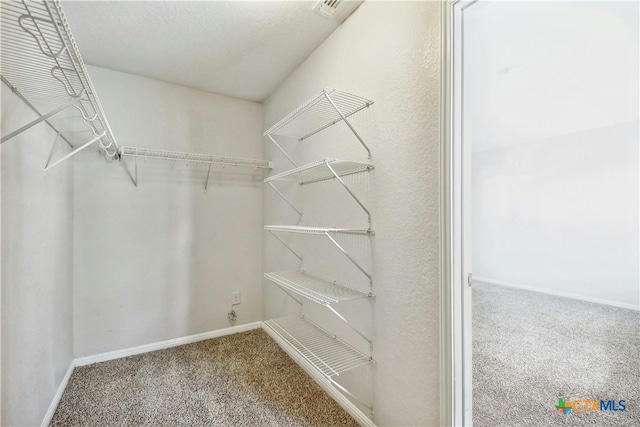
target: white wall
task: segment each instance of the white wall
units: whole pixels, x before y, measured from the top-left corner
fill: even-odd
[[[640,308],[639,245],[639,125],[638,121],[546,139],[538,142],[475,153],[473,158],[473,270],[476,277],[525,286],[537,290],[561,294],[623,306]]]
[[[73,358],[73,339],[72,270],[73,248],[72,232],[73,216],[73,168],[71,163],[62,164],[44,174],[44,169],[56,134],[44,122],[1,145],[1,196],[2,200],[1,225],[2,242],[1,282],[2,346],[1,425],[22,426],[40,425]],[[7,134],[38,117],[2,83],[2,135]],[[54,156],[65,155],[69,148],[63,143],[56,146]]]
[[[500,2],[482,1],[465,10],[465,140],[473,149],[473,273],[478,278],[597,301],[634,307],[639,306],[638,237],[638,156],[640,91],[639,3],[614,1],[536,2]]]
[[[135,188],[121,165],[107,163],[94,151],[79,156],[75,163],[74,284],[75,356],[84,356],[227,327],[232,291],[242,291],[242,304],[234,307],[240,324],[261,320],[261,273],[262,173],[247,169],[213,167],[208,189],[204,190],[207,166],[154,160],[138,160],[139,187]],[[115,135],[120,145],[261,159],[261,105],[91,66],[90,72]],[[125,160],[133,172],[133,159]]]
[[[534,142],[548,138],[637,120],[640,88],[639,1],[480,1],[465,10],[464,42],[465,46],[465,112],[465,135],[473,134],[473,150],[482,151],[516,144]]]
[[[354,124],[372,150],[373,173],[346,177],[372,210],[375,235],[371,248],[366,238],[345,237],[340,240],[364,263],[373,269],[375,298],[371,315],[363,306],[364,314],[360,316],[345,303],[339,308],[360,324],[373,323],[375,364],[372,368],[374,419],[378,425],[439,425],[439,227],[438,210],[439,166],[440,4],[436,2],[366,2],[294,72],[264,104],[264,125],[265,129],[323,87],[330,86],[372,99],[375,105],[352,118]],[[302,225],[367,226],[366,217],[334,180],[298,188],[294,186],[282,188],[304,211]],[[345,280],[366,287],[366,279],[323,239],[318,237],[282,236],[304,254],[304,268],[329,278]],[[342,125],[323,132],[299,144],[284,141],[284,146],[300,164],[326,157],[366,161],[366,153]],[[298,216],[270,187],[264,187],[264,224],[295,224]],[[274,238],[265,234],[263,258],[265,272],[299,268],[296,259]],[[263,310],[265,318],[277,317],[297,309],[270,281],[263,284]],[[264,156],[274,159],[274,173],[291,168],[287,160],[265,138]],[[331,316],[308,304],[304,311],[335,330],[341,326]],[[363,391],[367,386],[367,377],[354,372],[352,378],[339,378],[351,387]],[[349,342],[358,343],[352,333]]]

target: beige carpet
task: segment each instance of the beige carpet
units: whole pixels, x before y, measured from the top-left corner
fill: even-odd
[[[51,423],[53,426],[358,426],[356,422],[336,403],[299,367],[279,347],[264,331],[259,329],[173,348],[77,368],[74,371]]]
[[[608,427],[640,427],[640,312],[545,294],[474,281],[473,292],[473,423],[475,427],[577,427],[581,426]],[[569,411],[566,415],[555,408],[560,397],[567,401],[583,400],[626,400],[626,411]]]

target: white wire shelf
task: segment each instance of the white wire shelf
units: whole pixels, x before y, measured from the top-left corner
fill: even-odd
[[[372,105],[373,101],[356,95],[330,88],[324,88],[267,130],[263,135],[277,135],[297,137],[301,141],[343,120],[343,117],[348,117]]]
[[[322,181],[329,179],[336,179],[366,214],[368,218],[369,225],[371,225],[371,215],[369,210],[344,181],[342,177],[371,170],[374,168],[372,164],[338,160],[330,158],[326,158],[303,166],[297,167],[291,170],[266,178],[264,182],[270,185],[286,202],[291,207],[302,217],[302,212],[296,208],[292,202],[274,185],[274,182],[281,181],[288,181],[297,182],[301,185]]]
[[[300,226],[267,225],[266,225],[263,228],[268,231],[277,232],[299,233],[304,234],[319,235],[323,235],[339,233],[352,234],[374,234],[373,230],[363,229],[339,228],[310,227]]]
[[[266,325],[304,358],[327,377],[337,376],[351,369],[371,363],[372,359],[337,338],[306,319],[299,317],[287,317],[265,321]]]
[[[320,278],[302,271],[285,271],[283,272],[274,272],[264,273],[264,277],[284,289],[323,305],[329,305],[351,300],[370,297],[372,295],[358,291],[328,280]]]
[[[297,182],[301,184],[311,183],[333,178],[337,176],[344,176],[368,171],[374,169],[373,165],[367,163],[363,163],[327,158],[275,175],[269,177],[264,180],[265,183],[280,181],[284,181]],[[335,176],[332,171],[335,171]]]
[[[212,155],[180,152],[168,151],[151,149],[134,147],[130,147],[120,146],[119,150],[120,156],[126,156],[157,159],[210,164],[218,164],[242,167],[246,167],[267,169],[272,168],[272,162],[267,160],[217,156]]]
[[[372,275],[340,245],[332,235],[337,233],[369,235],[370,236],[374,234],[373,230],[369,229],[364,230],[360,229],[340,228],[307,227],[301,226],[289,226],[265,225],[264,229],[269,232],[275,237],[292,253],[301,261],[303,260],[302,256],[293,249],[284,241],[275,234],[275,232],[283,232],[325,236],[331,241],[331,243],[347,257],[353,265],[357,267],[369,280],[370,286],[372,283]]]
[[[108,159],[118,159],[118,147],[97,95],[59,2],[55,0],[0,1],[1,29],[1,67],[2,81],[28,105],[40,118],[2,138],[2,142],[43,121],[53,128],[60,137],[70,145],[83,144],[71,153],[46,168],[51,167],[96,142]],[[52,122],[52,116],[65,111],[64,117],[77,121],[81,126],[64,126],[74,130],[61,132]],[[93,136],[83,135],[89,131]],[[87,131],[79,132],[77,128],[84,129]]]

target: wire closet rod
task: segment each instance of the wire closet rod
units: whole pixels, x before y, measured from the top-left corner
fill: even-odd
[[[168,151],[143,148],[120,146],[119,150],[120,156],[127,156],[149,158],[177,161],[183,161],[210,164],[218,164],[244,167],[261,168],[272,168],[272,162],[267,160],[230,157],[191,153]]]

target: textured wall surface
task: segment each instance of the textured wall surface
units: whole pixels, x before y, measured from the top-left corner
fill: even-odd
[[[260,289],[262,172],[251,169],[213,167],[206,192],[204,186],[208,166],[181,162],[138,159],[139,188],[135,188],[121,164],[106,164],[95,152],[87,152],[76,160],[74,245],[75,356],[85,356],[217,329],[230,326],[226,315],[231,307],[231,292],[242,291],[242,304],[234,307],[240,324],[261,320]],[[120,145],[261,159],[261,105],[95,67],[89,69],[116,137]],[[134,171],[133,158],[126,158],[125,163]]]
[[[640,308],[639,245],[639,131],[638,121],[552,138],[533,143],[476,153],[473,157],[473,276],[525,286],[548,292],[571,294],[577,297],[632,307]]]
[[[73,168],[71,162],[63,163],[45,174],[43,170],[56,135],[46,124],[40,124],[2,144],[1,190],[2,204],[1,222],[2,246],[2,309],[2,374],[1,395],[2,405],[1,424],[9,426],[29,426],[40,425],[73,358],[72,260],[73,256],[72,226],[73,222]],[[2,135],[8,134],[38,117],[2,83]],[[58,143],[52,155],[57,158],[67,153],[70,149],[65,143]]]
[[[376,364],[370,368],[373,386],[374,421],[380,425],[439,425],[439,216],[438,211],[439,177],[440,4],[436,2],[366,2],[307,59],[264,104],[264,125],[265,129],[323,87],[329,86],[372,99],[375,105],[353,117],[353,123],[373,152],[374,172],[348,177],[347,181],[372,211],[375,238],[344,237],[339,241],[350,249],[356,258],[373,271],[375,298],[370,307],[341,304],[340,310],[364,328],[372,329]],[[301,225],[367,227],[366,216],[334,180],[298,188],[294,185],[280,187],[303,211]],[[327,157],[366,161],[366,153],[342,123],[300,143],[282,140],[283,146],[300,165]],[[338,279],[362,287],[367,285],[362,275],[322,238],[282,235],[284,239],[303,254],[303,268],[332,279]],[[264,224],[295,224],[299,217],[270,187],[264,187]],[[299,262],[274,238],[265,234],[263,260],[265,272],[299,268]],[[296,311],[297,306],[272,284],[266,280],[263,285],[263,314],[266,319]],[[368,347],[329,314],[316,306],[305,304],[305,313],[344,336],[357,347]],[[340,378],[341,381],[367,398],[368,380],[367,367]],[[274,173],[291,168],[286,158],[266,139],[263,157],[275,160]]]

